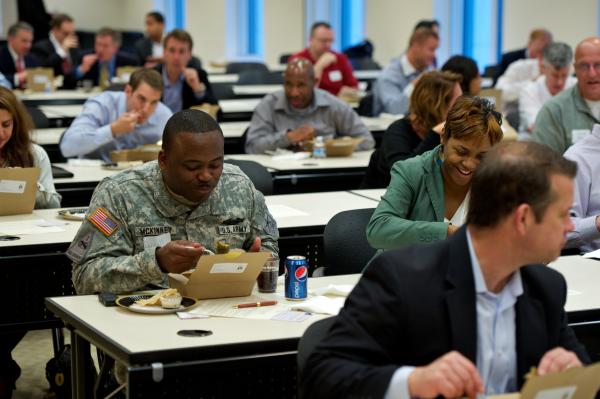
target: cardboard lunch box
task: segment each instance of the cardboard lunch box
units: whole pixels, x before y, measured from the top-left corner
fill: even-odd
[[[267,259],[271,256],[271,252],[238,252],[234,251],[227,254],[203,255],[192,272],[186,272],[182,274],[169,273],[169,283],[171,288],[176,288],[181,295],[198,299],[206,299],[247,296],[251,294],[255,283]]]
[[[146,162],[156,160],[160,151],[161,146],[153,144],[138,147],[134,149],[123,150],[113,151],[110,152],[111,161],[115,163],[119,162],[140,161]]]

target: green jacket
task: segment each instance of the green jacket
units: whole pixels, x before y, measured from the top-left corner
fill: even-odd
[[[539,143],[545,144],[562,154],[573,144],[572,130],[586,130],[590,131],[595,123],[600,123],[592,114],[587,104],[580,94],[578,86],[576,85],[571,88],[564,91],[547,102],[540,111],[536,119],[534,130],[532,134],[532,139]]]
[[[446,239],[448,224],[444,222],[444,185],[441,169],[438,163],[440,146],[432,150],[410,159],[396,162],[392,167],[391,176],[391,182],[374,213],[367,227],[367,238],[372,247],[379,249],[393,249],[404,245],[418,243],[425,243]]]

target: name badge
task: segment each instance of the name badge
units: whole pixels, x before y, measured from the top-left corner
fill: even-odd
[[[332,82],[342,81],[342,75],[340,71],[339,70],[329,71],[329,80]]]
[[[572,137],[571,144],[574,144],[580,140],[585,136],[591,132],[589,129],[573,129],[572,132]]]
[[[250,232],[250,226],[246,225],[221,225],[217,226],[217,227],[219,235],[236,234],[246,234]]]
[[[165,245],[171,241],[171,234],[169,233],[165,233],[163,234],[152,236],[145,236],[143,239],[144,249],[147,249],[161,247]]]

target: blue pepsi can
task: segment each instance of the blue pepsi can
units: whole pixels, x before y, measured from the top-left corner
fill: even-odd
[[[287,256],[285,263],[285,295],[286,299],[295,300],[305,300],[307,297],[307,287],[308,267],[306,258],[303,256]]]

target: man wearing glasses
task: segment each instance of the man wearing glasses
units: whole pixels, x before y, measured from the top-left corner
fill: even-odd
[[[545,104],[538,114],[532,136],[533,140],[548,146],[563,154],[569,147],[580,139],[589,134],[594,124],[600,123],[600,37],[592,37],[584,40],[578,44],[575,53],[575,61],[574,65],[578,81],[577,85],[561,93]]]

